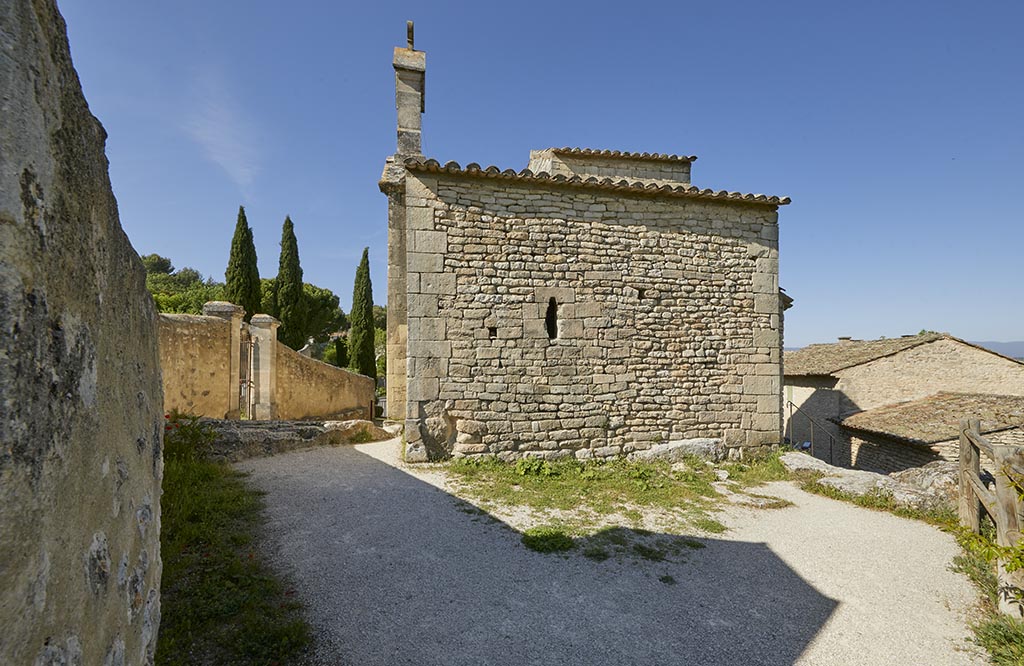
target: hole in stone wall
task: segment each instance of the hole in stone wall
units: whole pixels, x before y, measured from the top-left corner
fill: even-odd
[[[497,336],[497,327],[488,327],[488,333],[489,339],[495,339]]]
[[[552,296],[549,300],[545,317],[545,325],[549,339],[557,339],[558,327],[557,313],[558,305],[556,299]]]
[[[646,290],[643,288],[639,288],[638,291],[638,297],[639,301],[644,299],[646,294]]]

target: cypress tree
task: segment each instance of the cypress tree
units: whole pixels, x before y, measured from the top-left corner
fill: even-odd
[[[261,299],[261,286],[257,263],[257,255],[254,245],[252,231],[247,222],[244,207],[240,205],[236,226],[232,240],[228,266],[225,274],[226,282],[224,298],[234,304],[239,305],[245,309],[245,320],[249,321],[260,309]]]
[[[334,341],[336,356],[335,365],[342,368],[347,368],[349,364],[348,347],[348,342],[346,338],[342,336],[338,336]]]
[[[372,293],[372,287],[369,270],[368,248],[364,248],[362,258],[356,272],[354,287],[352,309],[349,316],[350,326],[348,350],[350,359],[349,367],[353,372],[376,378],[376,367],[374,345],[374,327]]]
[[[277,312],[282,325],[277,333],[279,341],[296,350],[301,348],[306,342],[304,329],[305,311],[303,277],[299,257],[297,242],[292,221],[287,215],[282,230],[281,249],[278,274],[275,280]]]

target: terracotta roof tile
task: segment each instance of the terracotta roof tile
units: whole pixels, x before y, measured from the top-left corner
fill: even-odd
[[[982,433],[1001,431],[1024,425],[1024,396],[1016,396],[942,392],[923,399],[875,408],[857,413],[843,420],[841,424],[844,428],[882,435],[895,439],[918,444],[929,444],[958,438],[960,431],[960,420],[966,418],[977,418],[982,420]]]
[[[437,160],[411,157],[404,160],[404,166],[411,171],[446,174],[523,182],[564,185],[568,187],[589,188],[620,192],[724,201],[754,205],[776,206],[790,204],[790,197],[783,197],[705,189],[690,185],[662,185],[627,180],[599,179],[595,177],[566,176],[559,174],[553,176],[545,172],[535,173],[528,169],[517,172],[510,169],[503,171],[495,166],[483,167],[475,163],[468,163],[464,169],[456,162],[450,161],[442,166]]]

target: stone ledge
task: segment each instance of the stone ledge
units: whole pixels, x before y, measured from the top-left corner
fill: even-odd
[[[211,419],[201,419],[202,423],[213,428],[216,434],[211,457],[215,459],[235,462],[254,457],[263,457],[296,450],[361,442],[382,441],[394,437],[391,433],[369,421],[361,420],[315,421],[238,421]]]

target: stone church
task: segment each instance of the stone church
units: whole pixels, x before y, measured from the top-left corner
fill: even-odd
[[[405,422],[407,461],[490,453],[506,460],[524,456],[602,458],[693,440],[717,440],[734,457],[780,441],[782,308],[778,280],[778,210],[789,198],[702,189],[689,183],[695,157],[562,147],[533,151],[524,171],[436,162],[421,154],[421,120],[425,107],[425,53],[414,49],[410,29],[409,47],[394,49],[398,127],[397,153],[387,159],[380,186],[389,201],[387,373],[387,417]]]

